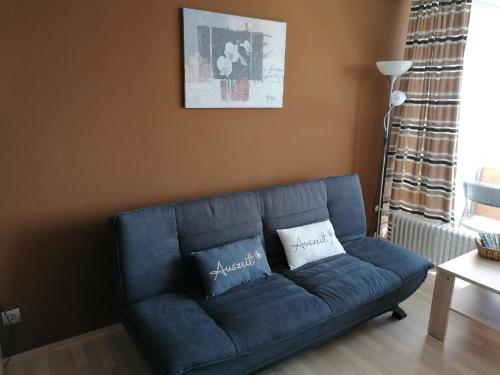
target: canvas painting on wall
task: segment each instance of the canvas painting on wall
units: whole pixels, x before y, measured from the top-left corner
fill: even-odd
[[[283,92],[285,60],[286,23],[183,8],[184,36],[185,98],[185,107],[190,108],[224,108],[228,107],[281,108],[283,104]]]

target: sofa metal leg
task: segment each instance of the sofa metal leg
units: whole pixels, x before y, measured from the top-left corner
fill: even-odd
[[[405,311],[401,308],[398,306],[397,306],[393,309],[392,316],[392,317],[398,320],[401,320],[407,317],[407,315]]]

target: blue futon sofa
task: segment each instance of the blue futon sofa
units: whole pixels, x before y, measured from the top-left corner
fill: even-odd
[[[387,312],[396,311],[396,318],[405,314],[397,305],[410,296],[423,282],[432,264],[421,256],[382,240],[366,236],[365,212],[358,175],[346,175],[302,182],[255,191],[241,192],[182,203],[162,205],[116,214],[112,220],[116,243],[116,261],[122,317],[124,324],[161,374],[246,374],[332,338],[359,323]],[[189,255],[194,252],[251,237],[261,235],[272,272],[270,276],[240,285],[219,296],[207,299]],[[276,230],[328,220],[332,222],[336,234],[347,253],[309,263],[291,272],[287,266],[282,246]]]

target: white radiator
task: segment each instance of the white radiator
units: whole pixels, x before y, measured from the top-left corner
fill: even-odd
[[[437,265],[464,254],[475,248],[474,235],[459,231],[448,224],[444,224],[438,221],[426,219],[416,215],[403,212],[393,212],[391,215],[391,242],[414,251],[429,259]]]

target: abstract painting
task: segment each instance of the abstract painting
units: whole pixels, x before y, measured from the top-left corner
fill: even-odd
[[[183,8],[184,34],[185,101],[186,108],[225,108],[230,107],[277,108],[283,107],[283,95],[286,30],[286,23],[282,22],[264,20]]]

